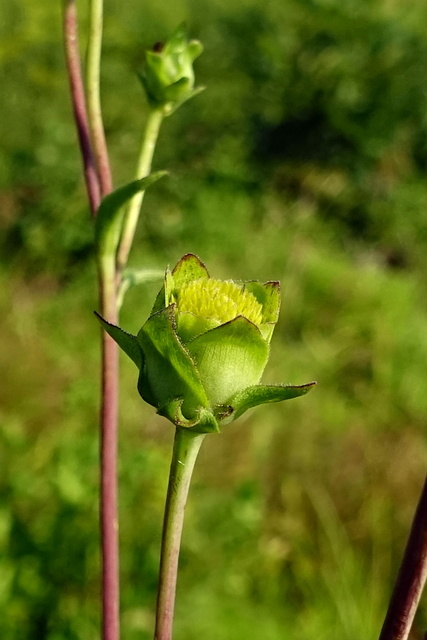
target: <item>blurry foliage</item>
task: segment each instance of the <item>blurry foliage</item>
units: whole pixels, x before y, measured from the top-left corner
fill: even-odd
[[[179,2],[175,6],[107,0],[103,76],[103,102],[117,185],[130,179],[147,110],[135,73],[142,65],[144,48],[167,36],[184,18],[206,51],[196,63],[197,82],[208,90],[165,122],[153,168],[170,170],[173,175],[148,193],[134,263],[163,268],[191,250],[209,262],[214,276],[282,280],[283,304],[266,379],[299,383],[311,375],[320,385],[308,399],[257,411],[205,443],[188,507],[179,582],[176,640],[214,640],[372,639],[376,638],[426,467],[427,253],[427,9],[425,3],[382,0],[256,0]],[[59,5],[14,0],[5,4],[0,25],[0,76],[2,95],[0,166],[0,310],[0,363],[6,372],[0,390],[0,633],[3,640],[85,640],[98,634],[97,436],[96,432],[98,328],[90,313],[96,305],[92,242],[63,64]],[[151,638],[163,502],[172,434],[167,424],[141,403],[135,392],[136,370],[122,361],[121,528],[123,638],[133,640]],[[132,289],[123,309],[123,325],[135,332],[147,315],[157,284]],[[427,626],[425,604],[418,618],[419,635]]]

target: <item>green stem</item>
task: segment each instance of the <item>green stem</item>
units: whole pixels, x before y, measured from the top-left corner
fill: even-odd
[[[150,172],[155,148],[160,128],[164,115],[162,109],[152,109],[149,114],[142,142],[135,175],[135,179],[140,179],[147,176]],[[119,273],[122,273],[127,263],[129,254],[132,244],[145,192],[141,192],[132,198],[125,215],[122,235],[117,255],[117,268]]]
[[[105,137],[100,98],[100,71],[102,40],[103,18],[103,0],[90,0],[89,11],[89,32],[88,37],[86,85],[89,122],[102,194],[105,195],[112,191],[112,180],[107,147]]]
[[[177,426],[175,437],[166,502],[163,527],[158,596],[154,640],[172,640],[172,631],[179,552],[184,516],[184,512],[190,483],[196,459],[205,434],[198,434]]]

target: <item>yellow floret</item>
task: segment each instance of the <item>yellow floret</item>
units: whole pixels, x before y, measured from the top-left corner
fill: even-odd
[[[256,325],[260,325],[262,321],[262,306],[256,299],[253,294],[245,290],[242,285],[238,285],[232,281],[225,281],[200,278],[182,286],[177,293],[177,304],[179,312],[189,312],[198,317],[215,319],[222,324],[242,315]]]

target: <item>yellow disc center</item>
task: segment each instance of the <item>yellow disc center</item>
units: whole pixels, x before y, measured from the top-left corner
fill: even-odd
[[[177,304],[179,312],[188,312],[198,317],[215,319],[222,324],[239,316],[243,316],[258,326],[262,323],[262,306],[256,299],[253,294],[245,290],[242,285],[238,285],[232,281],[225,281],[201,278],[182,285],[177,293]]]

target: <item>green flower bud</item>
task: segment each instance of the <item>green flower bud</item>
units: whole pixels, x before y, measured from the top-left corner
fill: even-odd
[[[205,266],[195,255],[187,254],[178,263],[172,272],[166,271],[164,284],[156,299],[151,315],[135,337],[101,319],[104,328],[135,363],[139,370],[138,391],[143,398],[176,425],[190,428],[199,432],[219,431],[220,425],[232,421],[250,408],[259,404],[284,400],[305,394],[315,383],[294,386],[288,385],[263,385],[259,383],[268,359],[272,334],[278,318],[280,303],[280,286],[278,282],[245,282],[223,281],[210,278]]]
[[[144,73],[140,77],[149,101],[154,108],[162,108],[165,115],[169,115],[181,104],[200,92],[202,88],[194,89],[194,77],[193,62],[201,53],[203,48],[200,42],[195,40],[188,41],[186,30],[184,26],[180,26],[165,44],[157,43],[151,51],[146,51],[146,64]]]

